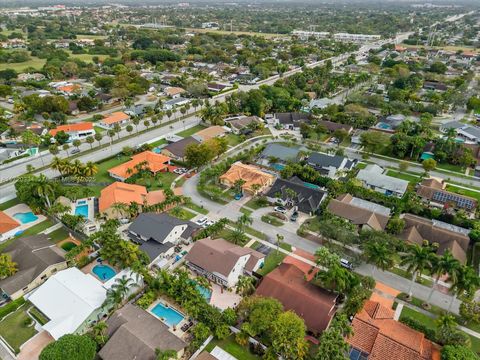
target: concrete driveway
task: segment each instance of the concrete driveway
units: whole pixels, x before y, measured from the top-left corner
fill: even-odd
[[[44,347],[56,340],[46,331],[41,331],[22,346],[21,350],[17,357],[17,360],[38,360],[40,354]]]

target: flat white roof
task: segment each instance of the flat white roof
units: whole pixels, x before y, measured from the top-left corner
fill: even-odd
[[[97,309],[101,307],[106,298],[106,290],[102,285],[102,283],[89,274],[85,274],[76,267],[73,267],[59,272],[51,277],[27,298],[32,303],[44,314],[51,320],[42,327],[53,337],[57,339],[66,334],[74,333],[87,318]]]

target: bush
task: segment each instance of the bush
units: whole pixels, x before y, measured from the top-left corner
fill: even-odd
[[[0,319],[13,312],[19,308],[19,307],[25,303],[25,299],[22,297],[11,302],[0,308]]]
[[[466,347],[462,346],[458,346],[448,345],[444,347],[443,347],[441,355],[442,356],[442,360],[477,360],[478,358],[476,354],[470,349]]]
[[[436,335],[435,330],[432,329],[427,327],[417,320],[409,317],[402,317],[404,318],[400,318],[400,322],[401,322],[415,330],[422,332],[428,339],[435,342],[436,340]]]
[[[148,308],[153,302],[156,298],[155,293],[152,291],[148,291],[144,294],[143,294],[141,298],[137,301],[137,305],[144,309]]]
[[[92,360],[95,358],[96,350],[96,343],[88,335],[75,335],[69,334],[63,336],[56,341],[47,345],[42,351],[39,358],[41,360],[62,360],[66,359],[71,360]]]

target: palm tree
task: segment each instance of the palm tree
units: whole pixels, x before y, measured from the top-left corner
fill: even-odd
[[[36,185],[35,192],[38,196],[44,199],[45,203],[48,208],[51,206],[50,197],[55,195],[55,192],[53,187],[51,183],[46,177],[45,175],[41,174],[38,179],[38,181]]]
[[[410,298],[412,295],[412,289],[418,274],[421,275],[424,270],[431,267],[432,256],[436,256],[433,253],[433,248],[428,243],[422,246],[417,244],[413,244],[408,247],[407,253],[403,254],[401,262],[401,266],[407,266],[407,272],[413,274],[410,287],[408,293]]]
[[[372,267],[371,276],[373,277],[375,270],[378,268],[384,271],[391,269],[395,264],[394,258],[394,254],[391,246],[384,242],[372,240],[367,242],[366,242],[363,248],[363,256],[367,262],[373,265]]]
[[[242,194],[242,187],[246,182],[246,181],[242,179],[238,179],[234,182],[233,187],[235,194]]]
[[[83,170],[84,174],[82,175],[87,176],[94,176],[98,171],[98,166],[94,163],[90,161],[88,161],[85,165]]]
[[[335,291],[342,292],[349,287],[350,281],[350,273],[344,268],[337,264],[333,264],[333,265],[329,267],[326,271],[319,271],[314,277],[319,280],[323,286]]]
[[[138,285],[134,284],[133,279],[124,275],[120,278],[117,278],[111,288],[119,293],[122,299],[122,300],[126,298],[127,297],[129,292],[132,287],[136,286]]]
[[[428,299],[426,303],[429,304],[435,288],[437,288],[439,280],[442,275],[448,274],[451,281],[454,283],[457,281],[458,274],[458,270],[461,265],[457,259],[453,257],[453,256],[448,249],[441,257],[433,257],[431,272],[432,276],[435,276],[434,283],[430,292]]]
[[[253,277],[241,275],[238,280],[236,287],[236,292],[237,294],[241,294],[243,296],[248,296],[252,294],[255,290],[255,280]]]
[[[65,143],[66,144],[63,144],[62,148],[65,152],[68,157],[68,150],[70,147],[70,145]]]
[[[92,335],[95,340],[97,344],[102,345],[106,343],[107,337],[106,330],[107,332],[108,326],[104,321],[100,321],[92,327]]]
[[[276,240],[277,249],[277,253],[278,255],[279,251],[280,246],[284,239],[284,236],[280,234],[277,233],[276,236],[277,242]]]
[[[60,172],[61,173],[62,173],[61,168],[62,170],[63,160],[56,156],[52,159],[51,165],[50,163],[51,168]]]
[[[94,139],[100,144],[98,146],[102,145],[101,144],[101,140],[103,139],[103,135],[101,133],[97,133],[94,135]]]
[[[123,216],[128,212],[128,205],[124,203],[118,202],[117,202],[112,205],[112,209],[118,214],[116,215]]]
[[[87,136],[85,140],[90,146],[92,150],[93,148],[93,144],[95,141],[94,137],[92,136]]]
[[[78,151],[80,144],[81,146],[81,141],[79,139],[74,139],[76,140],[73,140],[72,144]]]
[[[178,353],[174,350],[162,350],[158,348],[155,349],[155,353],[156,357],[155,360],[164,360],[177,359]]]
[[[200,286],[206,289],[211,290],[212,287],[208,279],[202,276],[198,276],[195,278],[195,282]]]
[[[450,288],[450,291],[453,295],[452,299],[449,305],[448,311],[450,312],[454,301],[459,295],[465,295],[469,297],[473,296],[474,292],[480,287],[480,279],[477,275],[475,271],[472,267],[463,265],[458,270],[458,275],[456,279],[452,284]]]

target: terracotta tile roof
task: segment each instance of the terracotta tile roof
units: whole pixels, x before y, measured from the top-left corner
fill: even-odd
[[[436,226],[432,220],[424,218],[411,214],[405,214],[403,218],[406,224],[403,232],[399,237],[404,240],[413,243],[422,244],[423,240],[427,240],[431,243],[438,243],[439,247],[438,248],[437,254],[442,255],[446,250],[450,250],[453,256],[463,263],[465,263],[467,257],[466,255],[470,240],[468,236],[458,232],[452,231],[442,227]]]
[[[101,194],[99,200],[99,211],[102,212],[109,208],[116,203],[120,203],[129,204],[132,202],[142,205],[146,201],[147,191],[144,186],[123,183],[121,182],[115,182],[101,190]]]
[[[14,229],[20,225],[15,219],[11,217],[4,213],[5,212],[0,211],[0,234],[3,234],[8,232]]]
[[[353,347],[367,353],[369,360],[391,360],[393,353],[395,360],[428,360],[432,359],[432,354],[436,353],[434,344],[425,338],[424,334],[412,329],[405,325],[394,320],[393,319],[394,312],[376,302],[371,301],[367,301],[362,309],[355,317],[352,323],[354,334],[346,340]]]
[[[69,93],[74,91],[80,89],[80,86],[76,84],[72,84],[74,85],[70,85],[62,86],[58,87],[57,90]]]
[[[132,156],[131,160],[125,163],[112,168],[108,170],[109,173],[121,178],[126,179],[136,173],[135,166],[145,161],[148,165],[148,167],[154,174],[161,171],[167,170],[169,163],[171,159],[166,156],[161,154],[157,154],[151,151],[146,151]],[[131,169],[132,172],[129,174],[127,169]]]
[[[68,134],[69,133],[84,131],[93,130],[93,123],[91,122],[81,122],[79,123],[69,124],[65,125],[61,125],[56,128],[49,131],[49,133],[53,136],[55,136],[58,132],[63,131]]]
[[[109,115],[105,116],[101,121],[103,123],[109,125],[121,122],[127,120],[129,120],[129,115],[128,115],[123,112],[114,112]]]
[[[255,184],[260,185],[260,191],[273,183],[275,177],[272,175],[262,171],[258,168],[254,166],[244,164],[240,162],[237,162],[232,165],[228,171],[219,178],[221,182],[222,182],[229,186],[233,186],[236,181],[240,179],[244,180],[245,182],[242,188],[247,191],[254,192],[251,187]]]
[[[336,311],[335,303],[337,295],[312,284],[308,282],[304,279],[304,272],[294,265],[283,263],[263,278],[255,293],[256,295],[275,298],[281,302],[286,310],[291,310],[304,319],[306,325],[309,330],[316,333],[320,333],[329,327],[330,322]]]
[[[166,87],[164,91],[167,96],[172,96],[184,93],[186,91],[182,88],[178,87]]]
[[[374,212],[374,211],[351,204],[352,196],[349,194],[344,194],[336,199],[332,199],[327,206],[328,211],[337,216],[347,219],[353,223],[353,224],[362,226],[367,225],[371,228],[379,231],[384,230],[389,220],[389,216]]]

